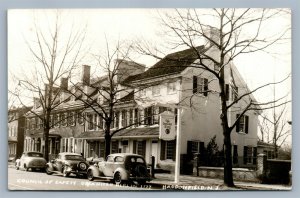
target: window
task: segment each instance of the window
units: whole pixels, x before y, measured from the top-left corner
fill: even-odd
[[[100,117],[99,115],[98,121],[98,125],[99,129],[103,129],[103,117],[102,119],[103,114],[102,113]]]
[[[135,109],[134,110],[134,120],[135,126],[138,126],[140,124],[138,123],[139,121],[138,117],[139,119],[138,110],[137,108]]]
[[[152,107],[145,108],[144,111],[144,121],[145,125],[152,125],[153,123],[153,107],[151,106]]]
[[[177,92],[176,91],[176,83],[174,82],[170,83],[168,83],[167,86],[167,93],[170,94]]]
[[[133,123],[133,111],[131,108],[129,111],[129,125],[132,125]]]
[[[122,112],[122,127],[128,126],[127,125],[127,112],[128,111],[124,110]]]
[[[257,153],[257,149],[256,147],[252,147],[244,146],[244,164],[249,164],[251,163],[256,164]]]
[[[61,117],[61,122],[62,124],[60,125],[65,126],[67,125],[67,121],[66,116],[63,112],[60,117]]]
[[[68,126],[74,126],[75,124],[75,120],[74,113],[73,112],[69,112],[68,115],[67,122],[68,120]]]
[[[176,147],[176,138],[175,140],[169,141],[167,141],[161,140],[161,146],[160,144],[161,148],[160,159],[162,160],[171,159],[175,161]]]
[[[196,77],[198,76],[193,76],[193,93],[200,93],[204,95],[205,96],[209,95],[207,94],[208,88],[208,79],[204,78]]]
[[[236,132],[239,132],[248,134],[249,122],[249,116],[245,115],[244,115],[240,117],[238,122],[236,126]],[[240,115],[241,114],[237,114],[236,117],[237,120],[238,118]]]
[[[83,125],[84,121],[83,122],[83,117],[84,115],[80,112],[78,112],[77,115],[77,120],[80,125]]]
[[[111,150],[112,155],[114,153],[118,153],[119,151],[119,145],[118,141],[112,141],[111,146],[112,149]]]
[[[115,112],[115,128],[117,128],[118,130],[119,126],[119,122],[120,118],[119,120],[120,114],[119,112]]]
[[[156,96],[159,95],[160,95],[160,86],[159,85],[157,86],[153,86],[152,89],[152,95]]]
[[[59,115],[58,114],[54,114],[54,119],[53,117],[54,122],[54,126],[57,127],[59,127]]]
[[[204,143],[205,142],[197,141],[188,141],[187,144],[187,155],[188,153],[191,157],[192,156],[196,153],[204,154],[204,148],[205,150]]]
[[[143,141],[137,141],[137,146],[136,144],[137,150],[137,154],[142,155],[144,157],[145,157],[146,149],[146,141],[145,140]]]
[[[88,126],[88,130],[93,130],[94,126],[93,125],[93,115],[91,114],[87,114],[87,120],[88,124],[87,122]]]

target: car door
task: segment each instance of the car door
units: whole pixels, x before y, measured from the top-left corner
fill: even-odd
[[[114,156],[108,156],[106,162],[102,165],[104,166],[103,169],[103,174],[108,177],[112,177],[113,175],[114,170],[113,169],[114,160]]]

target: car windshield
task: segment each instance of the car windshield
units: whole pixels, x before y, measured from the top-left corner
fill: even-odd
[[[68,160],[83,160],[83,157],[79,155],[65,155],[65,159]]]
[[[43,154],[39,153],[28,153],[27,155],[30,157],[43,157]]]

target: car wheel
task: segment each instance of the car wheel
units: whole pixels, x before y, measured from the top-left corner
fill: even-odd
[[[122,180],[120,172],[116,172],[114,175],[114,182],[116,185],[120,185],[122,182]]]
[[[87,177],[89,181],[93,181],[94,179],[93,171],[92,170],[88,170],[87,175]]]
[[[62,169],[63,175],[63,177],[67,177],[71,174],[67,172],[65,168]]]
[[[51,175],[53,174],[53,171],[52,173],[49,166],[48,166],[45,168],[46,174]]]

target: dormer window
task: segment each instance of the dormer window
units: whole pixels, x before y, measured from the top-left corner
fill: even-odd
[[[174,82],[170,83],[168,83],[167,86],[167,93],[170,94],[177,92],[176,91],[176,83]]]

